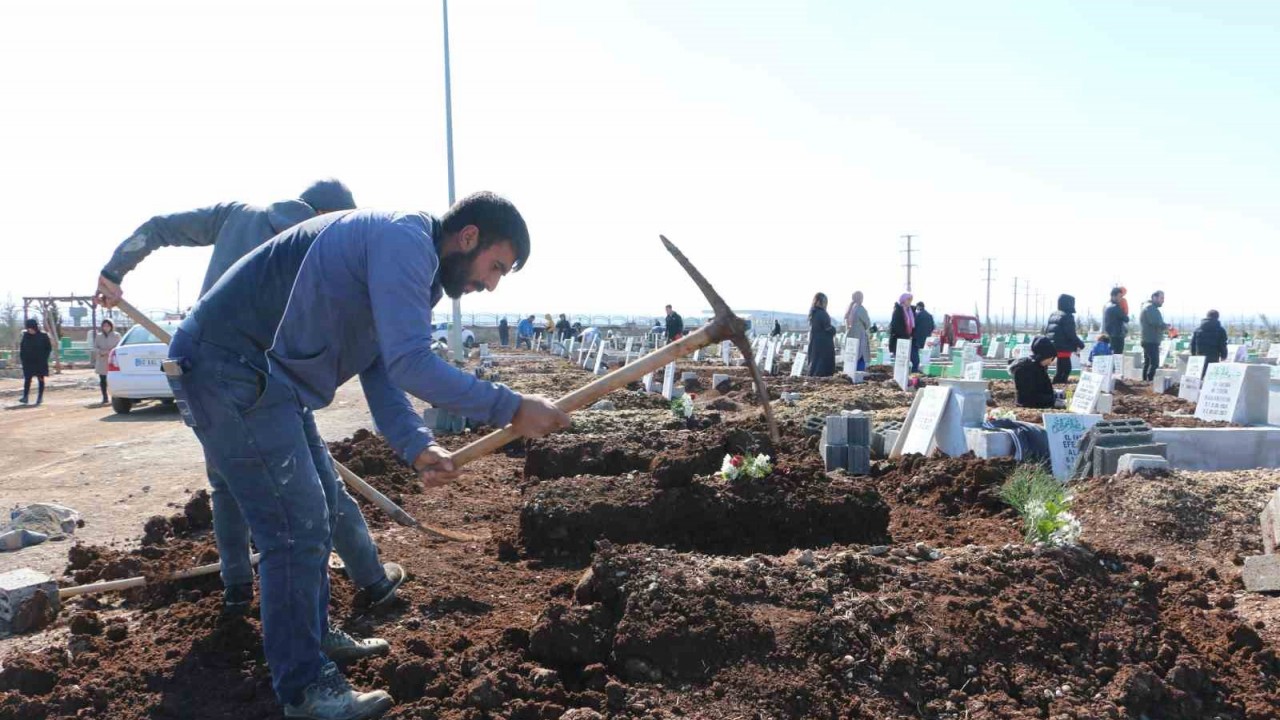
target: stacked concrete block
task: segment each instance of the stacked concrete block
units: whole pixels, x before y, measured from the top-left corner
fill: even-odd
[[[1127,452],[1119,457],[1117,471],[1118,475],[1143,471],[1167,471],[1170,467],[1168,460],[1162,455],[1147,455]]]
[[[1152,428],[1142,419],[1131,418],[1098,422],[1080,439],[1079,454],[1070,477],[1077,479],[1115,474],[1118,470],[1121,457],[1127,454],[1154,455],[1167,458],[1167,444],[1155,443]]]
[[[887,458],[897,440],[902,428],[902,421],[889,421],[877,424],[871,436],[871,447],[873,456],[879,459]]]
[[[871,435],[870,416],[861,414],[827,416],[821,436],[821,450],[827,471],[842,469],[852,474],[865,475],[870,472]]]
[[[21,633],[43,625],[47,618],[56,616],[59,606],[59,594],[57,582],[47,575],[27,568],[20,568],[0,575],[0,636],[12,633]]]

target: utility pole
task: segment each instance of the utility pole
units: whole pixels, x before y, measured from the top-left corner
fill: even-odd
[[[451,82],[447,0],[442,0],[443,20],[444,78],[446,121],[447,167],[448,177],[448,204],[451,208],[455,201],[454,161],[451,102]],[[453,298],[452,303],[452,320],[449,331],[448,340],[450,354],[455,363],[461,363],[466,359],[461,324],[461,303],[459,298]]]
[[[900,236],[906,240],[906,247],[905,252],[907,260],[905,266],[907,275],[906,278],[906,290],[908,293],[912,292],[912,269],[917,266],[912,262],[913,254],[913,250],[912,241],[915,235],[908,234]]]
[[[1032,306],[1030,302],[1031,293],[1029,282],[1024,284],[1024,309],[1029,327],[1034,331],[1034,323],[1032,319]]]
[[[1018,288],[1019,279],[1015,276],[1013,283],[1013,306],[1011,322],[1011,333],[1016,333],[1017,306]]]
[[[986,295],[985,318],[985,324],[990,326],[991,322],[990,308],[991,296],[991,283],[994,278],[993,271],[993,258],[985,258],[986,264],[986,275],[984,279],[986,283]]]

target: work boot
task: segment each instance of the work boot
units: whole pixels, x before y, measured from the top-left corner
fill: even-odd
[[[43,392],[43,388],[38,391],[36,402],[35,401],[35,405],[38,406],[42,404]]]
[[[370,608],[377,607],[384,605],[394,598],[397,590],[403,583],[406,577],[406,573],[403,567],[393,562],[384,563],[384,569],[386,576],[382,579],[364,588],[363,592],[365,601]]]
[[[19,398],[18,402],[22,405],[27,405],[29,401],[28,399],[28,395],[24,394]]]
[[[311,720],[367,720],[382,716],[394,703],[388,692],[380,690],[366,693],[355,692],[334,664],[328,664],[322,670],[319,678],[305,689],[301,703],[284,705],[284,717],[289,718],[303,718]]]
[[[239,617],[247,615],[254,596],[253,583],[244,583],[228,586],[224,590],[222,617]]]
[[[348,663],[365,657],[378,656],[388,654],[390,650],[389,642],[379,638],[357,639],[334,625],[330,623],[322,640],[321,649],[323,653],[336,663]]]

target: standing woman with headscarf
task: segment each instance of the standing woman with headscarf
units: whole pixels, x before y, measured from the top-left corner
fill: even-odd
[[[890,327],[890,352],[896,356],[899,340],[907,340],[911,347],[910,352],[913,366],[918,365],[917,354],[913,338],[915,323],[915,314],[912,306],[913,296],[910,292],[901,294],[898,302],[894,307]]]
[[[826,308],[828,303],[827,296],[820,292],[815,295],[809,315],[810,329],[810,339],[808,349],[809,376],[820,377],[829,377],[835,374],[835,350],[834,343],[835,329]]]
[[[845,315],[845,321],[847,332],[847,337],[857,339],[859,343],[856,371],[865,371],[869,357],[869,333],[871,324],[868,311],[863,305],[864,295],[862,291],[855,291],[852,296],[852,301]]]
[[[99,387],[101,392],[103,405],[109,404],[107,377],[108,373],[108,364],[110,353],[119,343],[122,335],[115,331],[114,323],[109,319],[103,319],[100,328],[100,332],[96,334],[93,341],[95,370],[99,377]]]

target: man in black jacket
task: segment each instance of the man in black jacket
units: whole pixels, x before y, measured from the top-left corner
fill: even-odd
[[[1109,336],[1112,346],[1117,354],[1124,354],[1125,340],[1130,319],[1121,303],[1123,292],[1122,288],[1116,287],[1111,290],[1109,303],[1105,306],[1103,316],[1103,330]]]
[[[1047,337],[1036,337],[1031,345],[1031,356],[1025,356],[1012,362],[1009,369],[1015,383],[1016,395],[1016,404],[1020,407],[1043,409],[1055,408],[1056,398],[1047,370],[1048,366],[1052,364],[1057,354],[1055,343]]]
[[[1210,310],[1198,329],[1193,332],[1190,350],[1192,355],[1204,356],[1206,368],[1210,364],[1226,360],[1228,353],[1228,337],[1225,328],[1221,325],[1218,311]]]
[[[673,310],[671,305],[665,306],[666,314],[665,322],[667,341],[668,343],[673,342],[681,338],[684,332],[683,318]]]
[[[18,402],[24,405],[28,404],[32,377],[38,380],[38,392],[35,404],[41,405],[45,386],[45,378],[49,373],[49,358],[52,351],[52,344],[48,335],[40,330],[36,319],[28,318],[25,322],[24,332],[21,339],[19,353],[24,377],[23,392]]]
[[[1051,339],[1057,354],[1057,370],[1053,380],[1053,384],[1066,384],[1069,380],[1072,364],[1072,355],[1085,347],[1084,342],[1078,336],[1074,318],[1075,310],[1075,299],[1072,295],[1063,294],[1058,297],[1057,311],[1050,315],[1043,334]]]
[[[925,347],[927,341],[932,335],[937,327],[932,315],[926,310],[924,302],[918,302],[915,307],[915,321],[912,333],[913,350],[911,356],[913,373],[919,373],[919,351]]]
[[[559,319],[555,326],[557,339],[563,341],[572,336],[573,332],[572,327],[565,314],[560,314]]]

